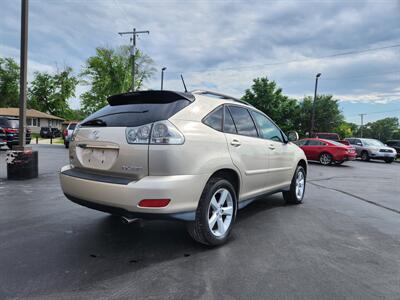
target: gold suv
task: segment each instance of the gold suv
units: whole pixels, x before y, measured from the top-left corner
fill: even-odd
[[[304,196],[307,168],[307,160],[302,150],[290,141],[274,122],[266,115],[243,101],[224,95],[207,91],[180,92],[170,91],[141,91],[110,96],[108,100],[109,105],[94,113],[79,124],[72,135],[70,145],[70,163],[61,169],[60,180],[63,191],[67,198],[74,202],[90,208],[131,219],[137,218],[150,219],[173,219],[187,221],[189,234],[197,241],[209,245],[219,245],[227,240],[231,231],[238,211],[260,195],[282,192],[287,203],[300,204]],[[288,134],[292,141],[296,139],[297,133]]]

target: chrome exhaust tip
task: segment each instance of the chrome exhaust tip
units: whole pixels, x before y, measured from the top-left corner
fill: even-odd
[[[129,218],[122,216],[121,219],[122,223],[127,224],[129,224],[140,221],[140,219],[138,218]]]

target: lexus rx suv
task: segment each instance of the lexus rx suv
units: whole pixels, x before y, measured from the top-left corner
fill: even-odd
[[[115,95],[108,98],[109,105],[96,112],[78,124],[71,136],[69,154],[71,162],[60,170],[60,181],[64,194],[71,201],[90,208],[120,216],[127,220],[136,218],[149,219],[171,219],[187,221],[188,232],[198,242],[209,245],[220,245],[228,239],[236,217],[237,211],[261,195],[282,192],[287,203],[300,204],[304,196],[307,170],[307,161],[303,151],[296,145],[289,141],[287,137],[269,117],[245,102],[221,94],[205,91],[182,92],[166,91],[142,91]],[[288,135],[294,141],[298,136],[294,132]]]

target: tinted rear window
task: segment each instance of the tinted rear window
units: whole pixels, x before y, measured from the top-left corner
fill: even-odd
[[[101,109],[90,116],[83,121],[81,126],[90,126],[125,127],[134,127],[162,120],[166,120],[191,103],[185,99],[181,99],[172,102],[164,103],[139,103],[111,106],[109,105]]]
[[[18,128],[19,126],[19,120],[10,119],[4,118],[5,119],[0,119],[0,126],[10,128]]]
[[[70,130],[74,130],[76,126],[76,124],[70,124],[68,128]]]

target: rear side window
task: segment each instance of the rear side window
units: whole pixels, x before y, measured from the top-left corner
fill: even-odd
[[[166,120],[191,103],[189,101],[183,98],[172,102],[161,102],[154,101],[146,103],[136,103],[116,105],[109,105],[101,109],[90,116],[83,121],[81,126],[88,126],[125,127],[135,127],[151,123],[162,120]]]
[[[232,118],[231,113],[230,113],[228,108],[226,107],[225,106],[224,121],[224,132],[227,133],[236,134],[237,132],[235,125]]]
[[[235,106],[230,106],[229,109],[232,115],[232,117],[238,133],[239,134],[252,137],[258,137],[257,130],[248,110],[247,109]]]
[[[205,118],[203,121],[204,123],[205,124],[216,130],[221,131],[222,131],[223,110],[223,107],[220,107],[213,111],[207,116]]]

